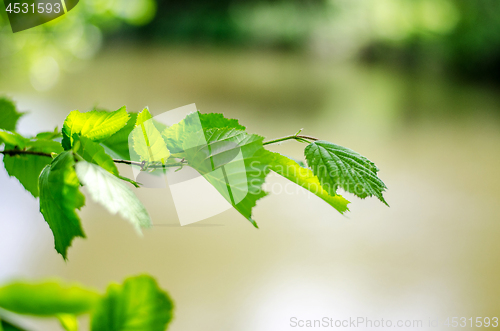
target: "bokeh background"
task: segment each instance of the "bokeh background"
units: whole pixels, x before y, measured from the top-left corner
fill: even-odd
[[[328,0],[249,1],[83,0],[66,16],[39,27],[12,35],[3,6],[0,1],[0,91],[14,98],[21,110],[31,112],[20,121],[20,132],[28,134],[60,127],[68,111],[102,107],[114,110],[125,104],[133,112],[149,106],[153,115],[194,102],[202,112],[222,112],[228,117],[237,118],[253,132],[272,138],[295,133],[301,127],[306,133],[354,149],[376,162],[389,189],[386,195],[390,209],[373,199],[361,200],[349,195],[351,212],[343,217],[322,201],[299,190],[291,195],[278,190],[287,180],[271,176],[267,184],[275,193],[259,202],[254,211],[260,230],[256,230],[234,210],[186,227],[179,226],[169,190],[143,189],[136,191],[158,225],[140,237],[120,216],[110,216],[103,208],[90,201],[80,214],[88,239],[75,241],[66,263],[55,253],[51,232],[38,211],[38,202],[1,168],[0,173],[0,283],[15,278],[35,279],[56,276],[104,290],[106,283],[144,272],[154,275],[176,301],[175,319],[170,330],[197,331],[267,331],[290,330],[290,317],[305,319],[364,317],[375,319],[427,320],[439,318],[441,331],[446,317],[500,317],[500,192],[500,2],[493,0]],[[303,145],[291,141],[271,148],[302,160]],[[28,319],[23,322],[35,330],[57,330],[53,322]]]

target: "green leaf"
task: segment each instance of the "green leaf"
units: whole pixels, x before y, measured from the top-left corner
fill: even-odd
[[[114,112],[100,111],[95,110],[88,112],[82,113],[76,110],[71,112],[67,117],[64,123],[62,131],[63,135],[63,147],[67,150],[71,149],[72,142],[72,138],[75,133],[88,138],[93,141],[101,142],[107,139],[124,127],[130,118],[126,110],[125,106]]]
[[[347,206],[349,201],[339,195],[330,195],[321,185],[317,176],[315,176],[311,170],[300,166],[297,162],[286,157],[278,153],[267,152],[270,156],[270,164],[269,162],[270,169],[293,182],[311,192],[319,197],[329,204],[341,213],[349,210]]]
[[[134,129],[138,114],[136,113],[129,113],[130,118],[125,126],[117,132],[107,139],[101,143],[105,148],[115,153],[116,157],[127,160],[131,160],[130,156],[129,147],[129,136],[133,129]]]
[[[244,131],[246,129],[245,126],[240,125],[237,119],[231,119],[225,118],[222,113],[199,113],[198,111],[200,120],[202,126],[205,131],[215,128],[224,128],[240,130]]]
[[[42,139],[51,140],[59,138],[63,137],[61,131],[60,133],[57,127],[53,130],[55,131],[42,132],[37,134],[36,137],[38,139]]]
[[[39,178],[40,200],[40,210],[51,229],[54,235],[56,249],[66,260],[67,256],[67,250],[74,238],[79,237],[86,238],[75,209],[79,209],[85,204],[85,198],[79,190],[80,185],[74,168],[75,164],[74,155],[72,151],[68,151],[60,154],[52,161],[52,163],[44,168]]]
[[[109,155],[105,153],[104,147],[98,144],[83,136],[79,137],[76,133],[73,137],[73,151],[79,155],[85,160],[89,162],[93,163],[103,168],[116,176],[119,174],[118,170],[113,160]]]
[[[319,179],[322,186],[330,195],[336,195],[336,192],[339,187],[361,198],[371,196],[375,196],[385,204],[388,205],[383,196],[383,192],[386,188],[385,184],[376,176],[379,170],[374,163],[358,153],[350,149],[324,141],[317,141],[308,145],[305,149],[305,156],[308,164]]]
[[[8,131],[6,130],[0,129],[0,144],[4,143],[13,146],[20,148],[18,149],[23,149],[29,141],[30,140],[26,138],[15,132]]]
[[[86,186],[93,200],[103,205],[110,213],[114,214],[118,213],[127,220],[140,232],[140,228],[146,228],[151,226],[151,221],[148,212],[132,191],[125,183],[118,178],[97,165],[84,161],[79,161],[76,165],[76,172],[82,184]]]
[[[168,148],[159,131],[155,125],[149,110],[146,108],[141,112],[139,113],[134,130],[132,132],[133,143],[134,149],[141,161],[154,162],[160,162],[165,163],[166,160],[170,155]]]
[[[77,319],[75,315],[67,314],[61,314],[57,316],[57,317],[62,327],[67,331],[78,331],[79,327],[79,324]]]
[[[22,154],[13,156],[5,155],[3,160],[5,168],[10,176],[16,177],[26,190],[30,192],[35,197],[39,197],[39,177],[44,167],[52,162],[52,158],[44,156]],[[27,143],[26,150],[47,153],[61,153],[63,149],[60,143],[50,140],[41,139],[33,141]]]
[[[202,129],[205,132],[211,129],[224,129],[222,128],[241,130],[245,130],[245,127],[239,124],[237,119],[228,119],[223,116],[223,114],[215,113],[202,114],[199,112],[193,112],[186,116],[187,117],[178,123],[171,126],[162,131],[162,134],[166,141],[170,151],[174,154],[183,152],[183,144],[186,139],[188,139],[189,135],[197,132]]]
[[[159,288],[155,280],[147,275],[127,279],[123,285],[113,284],[109,286],[106,295],[100,302],[92,317],[91,324],[91,331],[164,331],[172,318],[173,303],[167,294]]]
[[[78,285],[66,285],[54,280],[37,283],[15,282],[7,285],[0,288],[0,307],[15,313],[39,316],[55,316],[59,314],[80,314],[85,313],[94,308],[99,299],[100,295],[93,291],[82,287]]]
[[[17,112],[16,107],[13,101],[5,97],[0,97],[0,128],[9,131],[15,131],[17,123],[20,117],[25,114]]]
[[[184,155],[188,163],[192,167],[205,177],[233,207],[252,223],[257,228],[256,222],[252,219],[252,209],[258,200],[268,194],[261,189],[269,170],[267,166],[268,158],[262,145],[263,137],[234,129],[213,129],[205,132],[206,144],[202,133],[190,136],[190,140],[185,140],[183,149],[187,150]]]

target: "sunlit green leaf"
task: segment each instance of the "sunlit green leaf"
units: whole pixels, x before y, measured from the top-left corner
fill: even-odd
[[[304,152],[308,164],[319,179],[322,186],[330,195],[335,195],[338,188],[341,188],[348,192],[352,193],[361,198],[371,196],[375,196],[380,199],[383,203],[387,204],[383,196],[383,192],[386,188],[385,184],[377,177],[378,169],[374,163],[358,153],[350,149],[324,141],[316,141],[306,147]]]
[[[73,151],[82,157],[87,161],[98,165],[114,175],[119,175],[118,170],[113,160],[105,151],[103,147],[97,143],[90,140],[90,139],[83,136],[79,137],[76,133],[73,137],[74,140],[73,145]]]
[[[17,123],[20,117],[24,115],[24,113],[19,113],[17,110],[15,105],[13,101],[5,97],[0,97],[0,128],[9,131],[15,131]]]
[[[269,162],[270,169],[293,182],[311,192],[319,197],[336,209],[341,213],[348,211],[348,206],[349,201],[339,195],[330,195],[320,184],[318,177],[315,176],[311,170],[300,166],[297,162],[286,157],[278,153],[266,152],[270,155]]]
[[[80,314],[85,313],[94,308],[100,298],[99,294],[91,290],[82,287],[78,285],[65,285],[55,280],[51,280],[38,283],[16,282],[0,287],[0,307],[7,310],[20,314],[34,315],[39,316],[55,316],[59,314]]]
[[[156,282],[153,278],[144,275],[127,279],[123,285],[113,284],[109,286],[106,295],[100,302],[92,317],[91,326],[91,331],[164,331],[172,318],[173,303],[167,294],[159,288]]]
[[[137,113],[129,113],[130,118],[125,126],[117,132],[107,139],[101,143],[105,148],[115,153],[115,157],[127,160],[130,160],[129,143],[129,136],[135,126],[137,119]]]
[[[61,314],[57,316],[57,317],[62,327],[67,331],[78,331],[79,325],[78,321],[75,315],[67,314]]]
[[[139,113],[134,130],[132,132],[133,143],[134,149],[141,161],[154,162],[160,162],[165,163],[166,159],[170,156],[170,153],[166,143],[155,125],[149,110],[146,108],[141,112]]]
[[[75,133],[88,138],[93,141],[100,142],[106,140],[125,126],[130,118],[124,106],[118,110],[113,112],[101,111],[96,110],[88,112],[82,113],[76,110],[72,111],[67,117],[64,123],[62,131],[63,135],[63,147],[67,150],[71,148],[72,142],[72,138]]]
[[[79,190],[80,185],[74,168],[75,164],[74,156],[72,151],[68,151],[60,154],[52,161],[52,163],[44,168],[39,178],[40,200],[40,210],[51,229],[54,235],[56,249],[66,260],[68,248],[75,237],[85,237],[76,209],[80,209],[85,204],[85,199],[83,195]]]
[[[38,197],[39,193],[38,184],[39,186],[39,176],[45,166],[52,162],[52,158],[44,156],[24,154],[14,156],[5,155],[3,160],[5,168],[10,176],[16,177],[26,190],[28,190],[34,197]],[[41,139],[39,140],[31,141],[26,143],[26,149],[30,151],[42,152],[47,154],[54,153],[61,153],[63,149],[60,143],[50,140]]]
[[[140,232],[140,228],[146,228],[151,226],[151,220],[147,211],[143,205],[128,186],[121,180],[97,165],[84,161],[79,161],[76,165],[76,172],[81,183],[85,185],[93,200],[103,205],[110,213],[114,214],[119,213],[122,217],[126,219]]]

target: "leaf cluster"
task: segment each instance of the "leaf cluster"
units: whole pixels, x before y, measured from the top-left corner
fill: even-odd
[[[250,133],[235,119],[227,119],[222,114],[193,112],[178,123],[168,127],[155,121],[147,108],[138,113],[127,113],[125,106],[115,111],[95,110],[87,112],[72,111],[65,120],[61,131],[43,132],[31,137],[25,137],[16,132],[17,121],[22,115],[10,99],[0,98],[0,146],[5,145],[2,152],[4,165],[9,175],[15,177],[32,195],[40,199],[40,211],[53,232],[56,250],[66,259],[68,248],[76,237],[86,237],[77,211],[85,205],[85,198],[80,187],[85,186],[91,198],[102,205],[112,214],[120,214],[140,233],[141,229],[150,227],[152,222],[143,204],[137,199],[129,185],[140,186],[134,181],[120,175],[116,163],[130,164],[149,171],[164,171],[168,168],[189,166],[194,169],[210,183],[240,214],[257,227],[252,212],[258,201],[268,194],[263,188],[267,175],[272,171],[316,195],[341,213],[348,211],[349,201],[337,193],[340,188],[361,198],[374,196],[386,203],[383,196],[386,186],[377,176],[379,169],[367,158],[347,148],[306,136],[297,134],[265,142],[262,136]],[[288,140],[295,140],[306,144],[304,155],[307,165],[280,154],[267,150],[264,146]]]
[[[36,283],[21,281],[12,282],[0,288],[0,308],[15,314],[28,315],[36,317],[48,317],[57,318],[63,328],[67,331],[78,331],[78,316],[85,314],[90,314],[90,331],[164,331],[173,317],[172,313],[174,305],[167,293],[160,289],[157,283],[152,277],[145,275],[127,278],[122,284],[110,284],[104,294],[77,284],[65,284],[58,280],[48,280]],[[11,321],[7,322],[4,317],[0,322],[0,330],[24,330]]]

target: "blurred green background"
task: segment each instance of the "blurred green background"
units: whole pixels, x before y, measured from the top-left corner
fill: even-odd
[[[53,250],[53,237],[38,210],[37,202],[1,169],[0,175],[0,281],[21,277],[59,276],[103,289],[109,281],[119,281],[132,274],[147,272],[158,278],[176,302],[176,317],[170,330],[213,330],[264,331],[291,330],[290,318],[345,318],[361,316],[376,319],[437,319],[500,315],[500,245],[499,176],[500,152],[500,3],[495,0],[424,0],[228,1],[82,0],[74,10],[51,23],[12,35],[2,7],[0,19],[0,90],[17,100],[20,110],[32,111],[19,122],[22,134],[60,127],[69,110],[86,110],[97,106],[116,110],[125,103],[132,112],[148,106],[154,115],[194,102],[202,112],[221,112],[238,119],[251,131],[271,138],[295,133],[300,127],[308,134],[352,148],[376,162],[389,189],[387,196],[391,209],[372,199],[363,201],[351,196],[351,211],[345,218],[320,201],[299,190],[291,195],[278,190],[287,180],[270,178],[267,186],[275,193],[259,202],[254,213],[261,230],[256,230],[233,210],[188,227],[179,227],[169,190],[143,189],[136,191],[158,225],[139,238],[127,223],[92,203],[80,213],[89,239],[75,241],[66,264]],[[272,148],[300,159],[304,145],[291,142]],[[37,330],[55,330],[53,323],[30,320]]]

